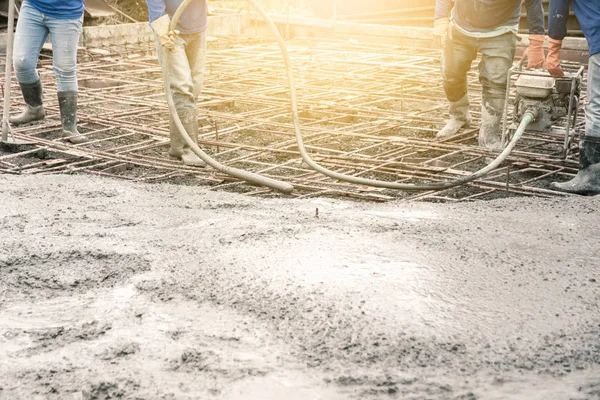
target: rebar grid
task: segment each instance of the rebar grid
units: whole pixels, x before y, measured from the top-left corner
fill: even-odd
[[[446,117],[447,102],[442,88],[437,51],[333,40],[295,39],[288,44],[297,80],[300,114],[306,146],[316,160],[329,169],[352,175],[399,182],[438,181],[462,177],[486,165],[495,155],[476,146],[481,90],[475,69],[469,75],[469,90],[475,123],[455,138],[438,141],[434,137]],[[277,44],[250,40],[240,41],[221,38],[210,42],[204,90],[198,105],[201,125],[199,143],[207,152],[228,165],[256,172],[295,184],[295,197],[340,196],[379,201],[398,198],[437,201],[455,201],[516,196],[544,196],[561,195],[547,189],[549,181],[567,179],[578,171],[575,158],[564,161],[559,158],[563,137],[559,134],[528,133],[506,163],[487,177],[462,187],[436,192],[404,192],[359,186],[333,180],[311,170],[302,162],[294,136],[285,70]],[[14,153],[0,152],[0,172],[21,174],[83,172],[138,181],[163,181],[187,184],[210,184],[216,189],[241,191],[251,195],[279,196],[269,190],[250,186],[211,169],[188,168],[168,158],[168,114],[163,92],[161,73],[152,44],[80,49],[78,71],[80,83],[79,128],[91,141],[73,146],[60,137],[60,122],[51,57],[45,53],[40,59],[40,72],[45,92],[46,121],[12,129],[16,138],[34,140],[37,146]],[[13,80],[13,112],[22,106],[17,83]],[[580,117],[578,131],[584,122]]]

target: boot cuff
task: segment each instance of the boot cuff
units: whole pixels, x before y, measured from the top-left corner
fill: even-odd
[[[580,169],[584,169],[594,164],[600,163],[600,137],[586,135],[581,137],[580,144]]]

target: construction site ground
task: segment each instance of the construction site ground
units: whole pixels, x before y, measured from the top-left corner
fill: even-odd
[[[563,136],[529,132],[508,161],[482,181],[442,192],[403,192],[363,187],[331,180],[309,169],[300,157],[292,128],[285,74],[277,45],[257,39],[210,41],[205,88],[198,107],[201,117],[200,145],[221,162],[293,183],[297,190],[289,196],[245,184],[209,169],[187,168],[168,158],[168,121],[159,68],[151,43],[79,50],[80,128],[91,140],[75,146],[62,139],[49,53],[42,57],[40,66],[48,119],[12,130],[16,138],[33,140],[36,144],[0,151],[0,399],[313,399],[457,399],[600,400],[600,249],[598,245],[600,198],[561,195],[547,189],[549,181],[569,179],[577,170],[577,157],[560,158]],[[476,74],[469,75],[474,124],[452,140],[436,141],[433,137],[447,116],[436,51],[334,40],[294,39],[289,42],[297,80],[301,118],[308,150],[321,163],[338,172],[393,181],[437,181],[461,177],[484,166],[495,155],[477,147],[480,90]],[[18,95],[10,109],[15,113],[22,104]]]
[[[380,204],[331,199],[262,199],[201,187],[137,183],[91,176],[41,175],[24,177],[2,176],[0,231],[0,399],[259,399],[460,399],[595,400],[600,398],[600,251],[598,246],[600,202],[598,198],[537,199],[527,198],[455,204]]]
[[[447,117],[447,105],[441,83],[438,51],[350,41],[299,38],[288,42],[296,79],[300,118],[306,147],[315,160],[331,170],[359,177],[401,182],[438,181],[461,178],[485,166],[497,155],[476,146],[481,92],[476,69],[469,75],[471,108],[475,123],[453,138],[437,141],[435,135]],[[207,152],[226,165],[252,171],[292,183],[297,188],[292,197],[346,197],[374,201],[386,201],[399,199],[441,202],[535,196],[548,197],[562,195],[548,189],[550,181],[570,179],[577,171],[576,150],[565,161],[560,156],[564,143],[564,135],[529,132],[506,163],[485,178],[465,186],[439,192],[407,192],[354,185],[327,178],[311,169],[301,159],[293,130],[287,76],[278,45],[255,38],[237,39],[210,40],[204,89],[198,104],[201,125],[200,144]],[[12,129],[16,138],[36,141],[37,146],[0,151],[0,174],[87,173],[136,181],[181,183],[188,185],[210,185],[215,189],[246,193],[253,197],[278,196],[270,190],[249,186],[211,169],[186,168],[168,157],[168,111],[162,87],[162,76],[152,42],[118,46],[82,48],[79,53],[79,129],[91,140],[81,145],[71,145],[60,137],[60,124],[50,53],[42,56],[40,67],[48,116],[46,121]],[[17,82],[13,80],[12,112],[17,112],[22,105]],[[580,117],[574,131],[580,131],[585,122]]]

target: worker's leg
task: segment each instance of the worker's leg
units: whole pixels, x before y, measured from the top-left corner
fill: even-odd
[[[586,107],[586,136],[595,137],[600,138],[600,52],[590,57],[589,62],[587,89],[588,87],[587,98],[588,103]]]
[[[450,103],[449,113],[450,119],[442,130],[437,133],[437,138],[444,138],[456,135],[459,130],[470,123],[471,119],[469,111],[469,102],[467,90],[467,74],[471,67],[472,62],[477,56],[474,39],[468,37],[455,30],[451,30],[452,34],[448,35],[442,57],[442,70],[443,84],[446,96]]]
[[[600,194],[600,53],[591,56],[589,60],[588,77],[588,103],[586,109],[586,128],[585,135],[580,138],[580,165],[578,173],[574,179],[564,183],[552,183],[550,188],[557,190],[570,193],[581,194]]]
[[[53,52],[53,67],[57,81],[57,93],[64,137],[65,135],[71,143],[83,143],[88,139],[79,133],[77,127],[77,109],[78,87],[76,70],[77,66],[77,47],[82,28],[83,16],[79,18],[75,19],[58,19],[46,17],[46,24],[49,28]]]
[[[14,124],[22,124],[33,121],[42,119],[46,116],[43,107],[42,92],[42,88],[39,75],[36,68],[40,51],[48,35],[48,30],[44,23],[44,15],[25,1],[21,7],[16,29],[14,41],[13,64],[16,76],[20,86],[26,106],[24,110],[17,116],[10,118],[10,122]]]
[[[192,76],[194,90],[193,88],[194,97],[197,99],[202,91],[204,81],[206,62],[206,32],[202,32],[196,34],[190,35],[187,41],[186,52],[189,63]]]
[[[168,67],[169,79],[169,86],[177,114],[190,138],[197,138],[198,121],[197,120],[194,87],[190,65],[186,52],[187,42],[189,35],[180,35],[176,38],[174,51],[170,52],[158,43],[160,42],[155,38],[159,62],[163,69]],[[174,121],[169,115],[170,141],[171,139],[169,155],[174,158],[181,159],[186,165],[197,166],[204,166],[205,164],[192,152],[188,148],[180,134]]]
[[[206,62],[206,32],[187,35],[186,40],[186,53],[190,69],[193,84],[194,106],[194,118],[189,123],[189,130],[187,125],[186,130],[194,143],[198,142],[198,115],[195,107],[199,96],[203,87]],[[199,166],[203,166],[204,164],[189,147],[185,142],[184,146],[182,159],[185,164]]]
[[[508,72],[512,66],[516,47],[516,37],[512,32],[496,37],[479,40],[479,50],[483,57],[479,65],[480,81],[483,87],[481,127],[479,134],[479,145],[492,150],[501,150],[503,146],[501,126],[505,102]]]

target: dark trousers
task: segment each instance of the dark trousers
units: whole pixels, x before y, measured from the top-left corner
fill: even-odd
[[[471,67],[472,62],[476,59],[479,52],[482,56],[479,65],[479,80],[482,85],[484,98],[505,98],[506,93],[508,70],[512,67],[516,46],[516,35],[509,33],[490,38],[474,38],[465,35],[452,28],[452,33],[447,39],[442,59],[442,67],[443,85],[449,102],[456,102],[467,94],[467,74]]]

